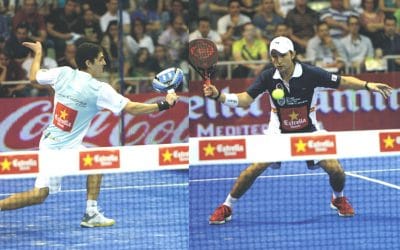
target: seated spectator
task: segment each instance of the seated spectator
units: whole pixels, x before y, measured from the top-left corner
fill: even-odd
[[[295,0],[295,8],[291,9],[287,14],[285,22],[292,31],[292,35],[290,37],[291,40],[298,45],[299,50],[295,50],[297,54],[304,54],[307,46],[308,41],[315,35],[315,26],[319,20],[319,14],[307,6],[307,0]]]
[[[72,28],[76,23],[78,19],[77,8],[78,3],[77,0],[66,0],[65,6],[63,8],[59,8],[53,11],[52,12],[47,19],[47,30],[49,38],[53,41],[56,55],[57,59],[61,57],[63,53],[67,41],[75,41],[81,36],[72,32]]]
[[[256,28],[252,23],[248,23],[243,25],[243,29],[242,33],[244,38],[234,42],[232,48],[232,54],[235,61],[242,61],[263,60],[267,60],[267,55],[268,53],[266,43],[262,40],[257,37]],[[266,64],[254,64],[247,63],[241,64],[233,71],[233,78],[241,78],[252,77],[258,75],[262,71]]]
[[[134,20],[139,19],[143,21],[146,25],[146,30],[153,40],[153,41],[157,41],[158,37],[161,33],[161,21],[159,13],[162,11],[158,12],[157,11],[157,5],[158,4],[153,1],[148,1],[142,5],[138,6],[137,6],[136,10],[131,13],[130,18],[132,23],[133,21]]]
[[[106,2],[107,12],[103,15],[102,15],[100,19],[100,23],[101,29],[103,33],[106,32],[109,22],[114,21],[118,21],[118,0],[106,0],[107,4]],[[125,34],[129,34],[130,32],[131,26],[130,28],[131,23],[130,16],[129,18],[129,13],[127,11],[123,10],[122,12],[122,16],[123,30]]]
[[[93,11],[96,22],[99,22],[101,16],[106,13],[107,10],[106,5],[106,1],[90,0],[81,0],[82,10],[83,11],[90,9]]]
[[[155,62],[152,58],[147,48],[139,48],[139,49],[133,62],[131,70],[130,76],[139,77],[146,77],[151,76],[149,77],[154,77],[157,72],[154,70],[155,66]]]
[[[118,72],[120,66],[118,56],[119,58],[119,44],[118,23],[116,20],[112,20],[114,21],[109,22],[106,32],[103,37],[101,44],[110,58],[110,64],[112,65],[109,65],[110,71],[114,73]],[[130,65],[129,60],[124,60],[123,71],[125,76],[127,74],[130,67]],[[126,39],[125,35],[123,41],[124,44],[123,47],[123,55],[126,59],[128,57]]]
[[[257,0],[256,1],[250,0],[242,0],[241,3],[241,13],[247,16],[251,19],[253,19],[254,15],[256,14],[258,5],[259,5],[259,1]]]
[[[241,5],[239,0],[229,0],[228,5],[228,13],[220,18],[217,23],[218,27],[217,31],[221,36],[223,42],[226,55],[230,55],[233,42],[241,38],[241,26],[246,23],[251,22],[251,19],[247,16],[240,13],[240,9]]]
[[[26,80],[26,72],[22,68],[19,63],[12,59],[12,57],[5,51],[0,51],[0,97],[28,97],[30,94],[31,87],[25,84],[5,85],[2,83],[5,81],[13,81]]]
[[[317,32],[315,36],[308,41],[306,52],[306,60],[310,60],[312,64],[316,65],[332,72],[340,72],[344,70],[345,65],[343,60],[339,54],[338,48],[340,45],[338,40],[332,38],[329,33],[329,29],[328,25],[324,22],[320,22],[317,26]]]
[[[223,51],[223,46],[221,37],[216,31],[211,29],[210,24],[210,19],[207,17],[200,17],[198,20],[197,25],[197,29],[193,32],[189,34],[189,41],[197,39],[204,38],[208,39],[212,41],[216,44],[218,50],[221,54]]]
[[[173,61],[169,52],[169,51],[166,46],[162,45],[156,45],[155,48],[154,55],[153,53],[153,58],[156,63],[154,70],[157,72],[160,72],[161,70],[176,66],[177,64],[173,62]]]
[[[183,4],[182,0],[172,0],[170,3],[170,7],[169,9],[162,12],[160,16],[161,20],[162,27],[166,28],[171,22],[171,21],[174,17],[175,16],[180,15],[183,17],[185,24],[188,24],[189,22],[189,16],[187,11]]]
[[[380,11],[378,8],[378,0],[362,0],[362,3],[363,11],[360,15],[360,33],[370,38],[375,48],[378,44],[376,42],[377,35],[382,29],[383,31],[384,21],[384,16],[385,18],[384,12]]]
[[[229,0],[204,0],[204,4],[199,4],[199,16],[207,16],[210,18],[211,26],[212,29],[218,29],[217,23],[220,18],[225,15],[228,14],[228,6]]]
[[[346,63],[346,67],[350,68],[352,72],[358,73],[365,70],[365,62],[367,58],[374,58],[374,52],[371,40],[367,37],[363,35],[359,34],[360,24],[359,18],[356,16],[350,16],[347,21],[350,34],[339,40],[341,45],[339,51],[340,56]]]
[[[102,32],[99,24],[96,20],[93,11],[90,9],[85,9],[87,10],[83,10],[83,16],[79,18],[77,22],[71,28],[73,32],[81,35],[85,40],[96,43],[100,43],[100,42],[102,38]]]
[[[168,48],[172,58],[176,62],[183,60],[179,57],[182,52],[182,50],[187,49],[186,45],[188,42],[188,33],[182,16],[175,16],[172,22],[170,27],[161,34],[158,40],[158,43],[167,47]]]
[[[4,48],[7,52],[16,62],[21,64],[29,55],[30,51],[30,49],[22,45],[22,43],[28,41],[28,42],[32,42],[33,41],[28,38],[28,26],[24,23],[20,23],[16,28],[10,38],[6,41],[5,48]]]
[[[28,29],[29,38],[34,41],[44,42],[47,37],[46,26],[44,18],[37,10],[37,4],[36,0],[24,0],[24,2],[21,9],[17,11],[15,15],[12,20],[12,24],[13,30],[16,30],[19,24],[24,23],[27,25]]]
[[[58,59],[57,62],[58,66],[68,66],[74,69],[77,69],[77,65],[75,61],[76,51],[76,45],[73,43],[67,43],[66,48],[65,46],[64,56]]]
[[[131,33],[127,37],[127,43],[129,54],[134,55],[136,54],[140,47],[141,48],[147,48],[150,54],[154,54],[154,44],[152,38],[146,34],[146,31],[145,24],[141,19],[137,19],[132,22],[132,29]]]
[[[343,5],[343,0],[330,0],[330,7],[321,11],[320,20],[326,22],[330,29],[330,34],[333,38],[338,39],[343,37],[347,35],[349,31],[348,29],[347,20],[350,16],[358,16],[358,13],[353,10],[349,9],[345,9]]]
[[[260,30],[263,37],[270,41],[273,39],[274,35],[274,31],[277,25],[284,22],[284,18],[276,13],[275,9],[274,0],[262,0],[260,3],[259,10],[257,14],[255,14],[252,20],[252,23]]]
[[[388,14],[385,18],[384,23],[384,30],[380,32],[377,38],[377,44],[378,44],[376,48],[382,51],[383,56],[390,55],[400,55],[400,34],[396,32],[396,18],[392,15]],[[388,71],[400,71],[400,59],[392,59],[388,61],[387,67]]]

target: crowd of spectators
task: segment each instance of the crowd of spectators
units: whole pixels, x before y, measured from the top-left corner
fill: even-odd
[[[188,68],[186,61],[186,51],[189,33],[188,28],[189,17],[187,0],[57,0],[9,0],[0,2],[0,97],[19,97],[51,95],[50,89],[24,84],[12,84],[16,81],[20,82],[28,79],[28,74],[32,60],[31,51],[21,44],[25,41],[40,41],[45,49],[41,68],[53,68],[59,66],[77,67],[74,59],[77,47],[81,42],[88,41],[103,45],[108,58],[107,71],[104,76],[108,82],[112,82],[119,78],[120,74],[124,74],[127,92],[137,92],[138,85],[134,77],[151,78],[160,70],[170,67],[182,67],[187,74]],[[150,81],[145,81],[145,86],[140,86],[140,91],[149,91]],[[122,5],[122,23],[120,26],[119,9]],[[187,85],[180,89],[187,90]]]
[[[275,37],[281,35],[288,36],[294,43],[298,59],[327,69],[333,72],[359,73],[367,71],[400,71],[400,59],[385,60],[381,59],[387,55],[400,55],[400,0],[328,0],[324,1],[298,0],[198,0],[191,10],[191,16],[197,14],[197,19],[193,18],[189,23],[190,33],[189,40],[200,37],[204,37],[212,40],[217,43],[221,59],[227,61],[240,61],[233,70],[233,77],[251,77],[260,72],[261,68],[252,63],[242,64],[247,60],[262,60],[269,55],[265,54],[271,40]],[[208,23],[205,29],[203,23]],[[264,68],[271,65],[265,64]]]

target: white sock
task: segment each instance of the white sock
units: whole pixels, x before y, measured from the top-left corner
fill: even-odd
[[[339,197],[343,197],[344,196],[343,191],[339,192],[333,191],[333,196],[335,199]]]
[[[236,198],[232,197],[229,193],[224,203],[223,204],[232,208],[235,202],[236,203],[238,199],[239,198]]]
[[[97,211],[97,201],[95,200],[87,200],[86,214],[87,213],[92,214],[92,213]]]

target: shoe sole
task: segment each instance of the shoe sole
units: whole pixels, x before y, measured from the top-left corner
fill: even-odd
[[[112,226],[116,223],[115,222],[114,220],[113,222],[101,224],[90,224],[86,222],[81,222],[80,226],[83,227],[87,228],[102,227],[107,227]]]
[[[344,214],[340,213],[337,207],[332,203],[331,202],[330,206],[333,210],[337,210],[337,212],[340,217],[350,217],[354,216],[354,212],[353,214]]]
[[[221,221],[210,221],[209,219],[209,224],[212,225],[218,225],[225,224],[227,222],[231,221],[232,217],[232,215],[227,217],[226,216],[225,220]]]

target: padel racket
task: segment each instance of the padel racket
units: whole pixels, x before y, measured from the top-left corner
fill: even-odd
[[[215,66],[218,61],[218,52],[215,43],[208,39],[200,38],[202,39],[196,39],[189,42],[189,62],[191,65],[199,74],[203,79],[208,86],[210,83],[210,79],[215,70]]]

